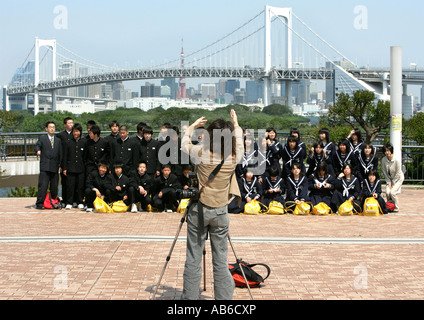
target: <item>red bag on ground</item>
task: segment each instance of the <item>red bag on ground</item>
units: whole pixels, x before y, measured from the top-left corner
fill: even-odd
[[[43,206],[46,209],[59,209],[60,207],[60,201],[56,198],[57,199],[52,199],[51,196],[50,191],[46,196],[44,201]]]
[[[242,267],[250,288],[255,288],[259,287],[262,282],[270,276],[271,270],[267,265],[263,264],[248,264],[244,261],[240,261],[240,264]],[[236,287],[247,287],[245,279],[238,263],[233,264],[229,264],[229,268],[234,280]],[[268,273],[266,277],[264,278],[252,269],[252,268],[256,266],[262,266],[266,268]]]
[[[389,212],[393,212],[395,209],[395,203],[392,201],[387,201],[386,203],[386,207],[388,211]]]

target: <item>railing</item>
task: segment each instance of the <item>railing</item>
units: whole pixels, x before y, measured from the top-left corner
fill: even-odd
[[[37,132],[29,132],[27,133],[0,133],[0,161],[7,161],[11,160],[15,161],[20,160],[26,161],[32,159],[36,160],[37,158],[34,148],[39,136],[47,133]],[[424,146],[402,146],[402,162],[405,175],[405,181],[409,183],[424,183]],[[382,145],[375,144],[378,154],[380,160],[384,155],[382,151]],[[288,132],[278,132],[277,135],[281,137],[288,136]],[[160,131],[155,131],[153,137],[155,139]],[[379,166],[381,179],[385,179],[381,172],[381,166]],[[135,135],[136,131],[130,131],[130,135]],[[106,132],[101,136],[106,136],[110,133]],[[285,143],[285,139],[280,139],[280,142]]]

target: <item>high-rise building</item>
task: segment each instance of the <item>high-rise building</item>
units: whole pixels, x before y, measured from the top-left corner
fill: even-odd
[[[263,82],[253,81],[246,81],[246,99],[247,103],[256,103],[261,99],[263,99]]]
[[[170,94],[170,98],[172,99],[176,99],[178,91],[178,87],[179,87],[178,83],[177,83],[175,78],[166,78],[161,81],[161,86],[167,86],[169,87],[171,91]]]
[[[229,93],[234,96],[235,89],[240,89],[240,81],[238,80],[231,79],[226,81],[226,87],[225,92],[228,93]]]

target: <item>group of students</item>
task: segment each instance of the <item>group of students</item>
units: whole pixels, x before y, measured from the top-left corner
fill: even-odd
[[[363,209],[365,200],[370,197],[376,198],[384,215],[388,213],[385,201],[382,196],[382,185],[378,171],[379,161],[376,148],[371,144],[364,143],[361,137],[361,132],[357,129],[352,130],[348,137],[339,141],[337,145],[330,141],[330,131],[325,128],[319,130],[319,139],[312,147],[308,153],[305,145],[300,139],[300,132],[296,129],[292,129],[285,145],[281,144],[277,138],[277,133],[274,129],[269,128],[264,138],[258,142],[262,148],[257,145],[249,134],[245,134],[245,152],[242,163],[238,165],[237,175],[243,203],[239,207],[234,199],[229,205],[229,213],[242,213],[245,205],[253,200],[257,200],[267,207],[273,201],[280,202],[287,210],[297,204],[307,202],[315,206],[322,202],[331,209],[333,213],[337,213],[341,205],[347,201],[351,202],[355,212],[360,213]],[[395,171],[391,173],[383,168],[388,187],[386,194],[389,200],[394,200],[396,207],[395,212],[399,209],[397,194],[403,181],[398,184],[395,191],[391,183],[391,175],[395,175]],[[388,144],[384,146],[385,159],[389,158],[393,162],[393,147]],[[266,164],[266,170],[264,174],[255,174],[255,169],[262,162]],[[396,174],[402,170],[396,169]]]
[[[128,127],[115,121],[109,123],[110,132],[108,136],[101,137],[101,129],[93,120],[86,123],[88,134],[84,137],[82,125],[73,123],[73,118],[64,118],[64,130],[54,136],[54,130],[48,129],[52,122],[46,123],[46,130],[51,140],[57,139],[61,142],[56,144],[56,149],[42,136],[36,146],[37,155],[43,150],[40,162],[39,193],[36,205],[40,209],[49,181],[53,197],[57,194],[57,181],[55,181],[59,166],[62,186],[62,204],[67,210],[76,207],[93,212],[93,203],[97,196],[108,203],[123,200],[131,212],[144,211],[149,205],[160,211],[175,211],[179,203],[178,191],[192,187],[186,173],[195,171],[192,164],[180,165],[178,161],[171,164],[162,164],[159,158],[159,149],[172,138],[182,151],[178,128],[165,123],[157,139],[152,138],[153,128],[142,122],[137,125],[137,135],[130,137]],[[291,131],[286,144],[282,145],[278,140],[276,130],[268,128],[265,137],[256,143],[253,136],[245,133],[243,159],[237,166],[235,174],[238,181],[242,200],[240,204],[235,198],[228,206],[229,213],[241,213],[248,202],[259,199],[267,207],[273,200],[282,204],[308,202],[314,205],[324,202],[336,213],[340,205],[347,200],[351,200],[356,211],[360,212],[365,199],[372,196],[377,199],[383,211],[387,213],[385,202],[382,196],[382,186],[378,174],[378,159],[375,147],[362,141],[360,131],[355,129],[347,138],[340,141],[337,146],[330,140],[330,133],[328,129],[320,129],[319,138],[307,155],[306,145],[300,140],[300,133],[295,128]],[[264,173],[256,175],[254,169],[261,165],[265,168]],[[201,136],[194,138],[196,143],[201,143]],[[55,150],[56,157],[48,155]],[[49,163],[50,169],[45,169],[45,163]],[[51,167],[51,161],[58,163]]]

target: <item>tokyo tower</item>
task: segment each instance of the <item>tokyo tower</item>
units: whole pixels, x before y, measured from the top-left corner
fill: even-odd
[[[186,87],[185,78],[180,78],[179,83],[179,88],[177,96],[177,100],[180,100],[187,99],[187,94]],[[181,60],[181,67],[183,70],[184,66],[184,52],[183,45],[183,41],[182,39],[182,43]]]

